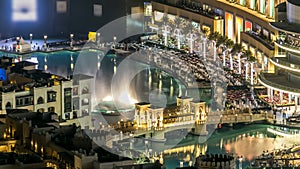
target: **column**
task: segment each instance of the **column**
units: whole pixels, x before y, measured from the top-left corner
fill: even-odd
[[[283,100],[283,93],[284,92],[280,91],[280,104],[282,104]]]
[[[273,100],[273,89],[270,88],[270,95],[269,95],[271,100]]]
[[[295,96],[295,111],[297,111],[298,105],[298,96]]]

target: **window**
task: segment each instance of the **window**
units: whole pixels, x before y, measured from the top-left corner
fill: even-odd
[[[89,88],[88,87],[84,87],[82,90],[82,94],[88,94],[89,92]]]
[[[66,13],[67,11],[67,2],[65,1],[57,1],[56,4],[56,12],[59,13]]]
[[[55,112],[55,107],[49,107],[48,110],[48,112]]]
[[[73,108],[74,110],[78,110],[79,108],[79,98],[74,98],[73,101]]]
[[[88,116],[89,115],[88,110],[89,109],[85,109],[83,110],[82,111],[82,116]]]
[[[47,94],[47,101],[50,102],[55,102],[56,100],[56,92],[54,91],[48,91]]]
[[[72,88],[68,88],[64,89],[64,111],[67,112],[71,112],[72,110],[72,93],[71,95],[72,91]]]
[[[96,4],[94,4],[94,16],[101,17],[102,15],[102,5]]]

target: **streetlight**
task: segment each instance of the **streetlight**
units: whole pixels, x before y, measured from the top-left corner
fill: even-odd
[[[73,45],[73,40],[74,34],[70,34],[70,46],[72,49]]]
[[[17,53],[18,52],[20,47],[19,48],[20,42],[20,37],[16,37],[17,44],[16,49]]]
[[[30,35],[30,44],[32,44],[32,40],[33,34],[32,33],[28,34]]]
[[[48,39],[47,35],[44,35],[44,49],[48,48],[47,47],[47,37]]]

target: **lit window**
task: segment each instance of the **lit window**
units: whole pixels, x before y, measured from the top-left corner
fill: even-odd
[[[102,5],[96,4],[94,4],[94,16],[101,17],[102,15]]]
[[[57,13],[66,13],[67,11],[67,2],[65,1],[57,1],[56,4],[56,9]]]

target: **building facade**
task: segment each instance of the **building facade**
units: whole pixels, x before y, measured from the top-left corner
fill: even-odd
[[[286,11],[281,13],[281,16],[278,16],[278,18],[284,18],[275,22],[271,22],[270,25],[279,32],[275,42],[275,52],[274,56],[270,58],[271,65],[268,70],[260,73],[259,80],[260,83],[267,87],[268,91],[267,95],[269,100],[273,102],[274,106],[278,106],[283,107],[284,110],[289,110],[293,112],[298,112],[300,91],[299,85],[300,79],[300,52],[299,47],[300,37],[300,33],[298,28],[300,23],[299,19],[300,3],[297,1],[291,0],[287,0],[287,3],[282,4],[280,8],[286,9]]]
[[[8,109],[26,109],[33,112],[56,112],[60,121],[65,120],[76,119],[82,117],[89,116],[92,108],[91,99],[92,95],[91,92],[91,88],[93,77],[85,75],[74,75],[72,79],[66,79],[66,78],[35,69],[35,64],[25,61],[15,63],[12,58],[3,58],[1,61],[1,77],[2,79],[0,89],[1,89],[0,96],[0,110],[1,114],[6,114]]]

